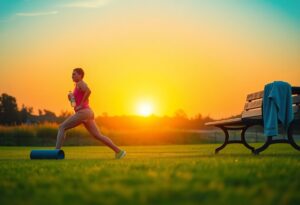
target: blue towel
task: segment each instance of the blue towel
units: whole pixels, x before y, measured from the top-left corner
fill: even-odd
[[[263,110],[264,132],[265,136],[274,136],[278,135],[278,120],[282,123],[285,130],[287,130],[294,117],[292,105],[292,96],[291,87],[289,83],[280,81],[273,81],[275,82],[265,85],[264,91],[263,104]]]

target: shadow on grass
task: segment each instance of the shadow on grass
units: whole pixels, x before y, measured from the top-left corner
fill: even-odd
[[[213,154],[214,156],[219,157],[243,157],[260,158],[277,157],[283,158],[287,158],[291,157],[295,158],[299,158],[300,154],[300,152],[298,153],[293,154],[289,153],[262,153],[258,155],[255,155],[251,153],[247,154],[248,153],[220,153],[215,155]]]

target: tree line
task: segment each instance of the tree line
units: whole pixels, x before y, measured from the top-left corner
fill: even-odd
[[[3,125],[9,126],[13,125],[28,124],[51,122],[59,123],[61,122],[69,116],[72,114],[64,110],[58,117],[54,112],[46,109],[39,109],[38,111],[38,115],[34,115],[33,112],[33,107],[27,107],[23,104],[21,108],[19,110],[18,107],[16,98],[8,94],[4,93],[2,93],[0,97],[0,124]]]
[[[205,127],[204,123],[213,120],[208,116],[203,116],[200,114],[198,114],[193,117],[189,118],[183,110],[180,109],[175,112],[173,116],[158,116],[154,115],[147,117],[138,116],[134,115],[110,116],[106,112],[95,118],[96,122],[103,127],[112,130],[120,130],[143,129],[157,129],[161,128],[190,129],[201,129]],[[68,117],[73,113],[66,111],[62,111],[60,115],[57,116],[54,112],[46,109],[39,109],[37,115],[33,114],[33,107],[26,107],[24,104],[19,110],[18,107],[16,98],[5,93],[2,93],[0,97],[0,124],[6,126],[26,124],[38,124],[46,122],[56,123],[58,124],[64,121]]]

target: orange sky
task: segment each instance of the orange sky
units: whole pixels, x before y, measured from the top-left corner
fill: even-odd
[[[48,5],[39,12],[25,13],[33,10],[28,9],[21,13],[13,13],[5,20],[0,21],[0,66],[1,72],[0,93],[5,92],[16,97],[19,105],[33,106],[35,111],[46,108],[59,114],[62,110],[72,110],[66,96],[69,90],[73,89],[71,75],[73,67],[82,67],[86,73],[85,80],[91,89],[90,104],[96,115],[106,112],[110,115],[136,114],[139,101],[152,103],[154,115],[172,115],[178,109],[182,109],[190,116],[200,113],[217,118],[226,117],[241,112],[247,93],[263,90],[264,84],[277,80],[287,81],[294,85],[300,86],[300,37],[299,18],[293,19],[276,9],[261,5],[227,4],[207,3],[199,4],[189,0],[190,4],[179,1],[167,1],[163,3],[154,0],[152,4],[136,1],[106,1],[93,7],[88,7],[84,4],[72,5]],[[89,2],[103,2],[105,1],[85,1]]]

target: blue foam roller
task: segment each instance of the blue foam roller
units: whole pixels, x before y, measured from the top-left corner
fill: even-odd
[[[64,159],[65,155],[63,150],[32,150],[30,154],[30,158],[33,159]]]

